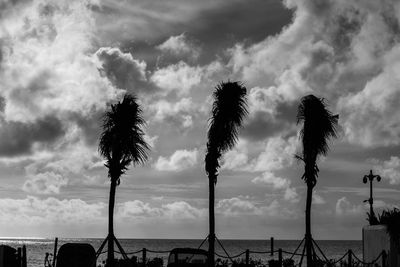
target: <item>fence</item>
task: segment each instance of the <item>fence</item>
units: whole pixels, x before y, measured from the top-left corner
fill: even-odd
[[[281,249],[266,251],[253,251],[248,249],[235,255],[230,255],[224,250],[226,255],[222,255],[218,253],[214,253],[218,257],[225,260],[229,260],[230,264],[226,263],[219,266],[225,266],[229,265],[236,266],[255,266],[286,267],[304,266],[302,260],[295,264],[292,260],[294,256],[303,256],[303,254],[283,250]],[[313,259],[316,267],[373,267],[377,266],[382,267],[387,267],[387,254],[384,250],[378,255],[376,259],[370,262],[365,262],[358,257],[352,250],[348,250],[344,255],[337,259],[332,259],[322,258],[316,253],[313,254]],[[162,254],[171,252],[170,250],[158,251],[144,248],[133,252],[126,253],[126,255],[141,255],[142,263],[146,263],[148,259],[148,253]],[[277,254],[277,260],[270,260],[268,265],[262,264],[258,264],[251,260],[251,254],[263,254],[273,256]],[[289,258],[283,259],[286,254]],[[121,254],[121,252],[114,251],[117,253]],[[107,252],[105,250],[102,254]]]

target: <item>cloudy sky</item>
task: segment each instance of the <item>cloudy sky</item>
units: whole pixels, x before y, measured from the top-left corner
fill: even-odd
[[[143,166],[132,166],[118,186],[115,223],[117,236],[143,238],[204,238],[207,234],[208,181],[204,169],[205,142],[213,89],[222,80],[242,81],[247,88],[250,114],[246,120],[236,148],[225,154],[216,189],[216,231],[220,238],[254,238],[301,239],[304,234],[305,185],[301,179],[303,167],[293,156],[301,151],[296,122],[297,107],[302,96],[312,94],[325,98],[332,112],[340,115],[339,139],[333,141],[328,156],[319,160],[320,173],[313,200],[313,234],[316,239],[361,239],[361,226],[366,225],[364,200],[368,198],[368,187],[362,183],[362,176],[372,169],[384,178],[375,187],[375,205],[381,209],[398,205],[400,196],[400,2],[393,0],[202,0],[138,0],[134,1],[112,0],[0,0],[0,236],[79,237],[106,237],[109,181],[97,148],[102,115],[109,105],[118,101],[125,92],[137,94],[146,122],[146,138],[152,147],[149,161]]]

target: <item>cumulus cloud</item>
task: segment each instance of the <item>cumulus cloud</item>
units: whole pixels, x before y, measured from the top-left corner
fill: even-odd
[[[167,39],[166,41],[156,47],[158,49],[166,53],[168,53],[181,58],[186,56],[192,59],[196,59],[199,57],[200,53],[200,48],[193,43],[193,42],[188,39],[185,33],[176,36],[172,36]]]
[[[159,122],[164,121],[180,128],[185,129],[191,128],[193,125],[193,117],[197,112],[196,105],[191,98],[183,98],[177,102],[173,103],[169,102],[165,100],[160,100],[153,103],[149,105],[149,109],[154,115],[153,117],[155,122]]]
[[[276,175],[275,172],[280,171],[287,168],[293,164],[297,141],[297,137],[290,137],[288,140],[281,137],[270,137],[264,142],[257,142],[257,148],[262,150],[251,157],[249,156],[250,150],[249,148],[251,143],[245,140],[240,139],[236,147],[224,155],[224,158],[222,168],[226,169],[244,171],[252,173],[259,172],[260,174],[251,180],[252,183],[258,185],[264,185],[276,189],[284,191],[284,199],[290,202],[298,202],[298,195],[295,188],[291,186],[291,181],[287,178],[281,177]]]
[[[240,141],[238,145],[231,152],[227,152],[225,158],[224,168],[235,170],[240,170],[254,172],[269,172],[276,171],[289,166],[293,163],[298,141],[297,142],[297,137],[293,136],[287,139],[280,137],[272,137],[267,139],[263,142],[257,142],[257,148],[262,150],[255,157],[251,158],[248,155],[249,151],[247,147],[250,143],[245,141]]]
[[[165,216],[171,219],[178,218],[187,219],[191,219],[202,218],[207,215],[207,209],[202,208],[204,209],[194,207],[192,206],[188,203],[184,201],[177,201],[179,202],[175,202],[167,204],[162,205],[162,208],[164,211]]]
[[[117,213],[119,216],[126,217],[148,217],[159,216],[163,213],[162,212],[159,208],[151,207],[149,203],[145,203],[139,200],[135,200],[133,201],[129,201],[118,205],[117,209]]]
[[[392,156],[389,160],[383,161],[375,160],[375,165],[374,167],[383,179],[388,179],[390,184],[395,185],[400,184],[400,158],[396,156]]]
[[[26,5],[18,6],[19,16],[12,16],[5,18],[2,24],[1,38],[5,40],[2,44],[2,68],[0,72],[0,85],[5,102],[4,115],[6,120],[25,122],[31,122],[49,115],[56,116],[62,116],[69,112],[74,112],[85,116],[96,110],[104,110],[106,102],[115,98],[119,91],[111,86],[107,78],[102,78],[98,70],[95,58],[91,53],[94,24],[91,12],[85,4],[78,1],[74,1],[66,3],[48,3],[44,4],[34,1]]]
[[[106,205],[103,203],[90,204],[79,199],[61,200],[54,198],[40,199],[36,197],[29,196],[24,199],[14,199],[6,198],[0,199],[0,223],[5,224],[32,226],[34,225],[39,226],[57,224],[62,225],[91,224],[95,221],[99,221],[106,222],[104,212]]]
[[[287,179],[279,177],[276,177],[273,173],[269,172],[265,172],[260,176],[255,177],[257,178],[252,179],[252,182],[256,184],[264,184],[272,186],[275,189],[286,189],[290,185],[290,181]]]
[[[193,67],[182,61],[176,64],[170,65],[164,68],[158,69],[153,73],[150,79],[154,83],[163,90],[165,94],[172,92],[176,93],[180,96],[184,96],[189,94],[190,90],[201,82],[203,75],[203,69],[198,66]]]
[[[231,56],[229,66],[244,80],[248,81],[252,87],[249,98],[253,115],[252,119],[272,128],[280,128],[285,119],[277,119],[276,112],[281,102],[289,106],[302,96],[311,93],[327,98],[332,105],[332,110],[340,114],[345,137],[350,143],[372,146],[399,144],[400,140],[398,134],[399,117],[397,104],[399,96],[398,83],[399,78],[398,65],[400,48],[398,35],[399,29],[398,17],[395,11],[400,7],[396,1],[382,1],[378,3],[374,1],[327,1],[323,4],[317,1],[301,0],[303,1],[285,1],[284,4],[295,12],[292,23],[283,29],[281,33],[249,46],[238,44],[230,50]]]
[[[117,210],[117,215],[123,218],[142,219],[151,218],[178,219],[193,219],[200,218],[206,215],[206,210],[204,209],[195,207],[184,201],[180,201],[164,204],[159,207],[152,206],[148,203],[143,202],[139,200],[135,200],[133,201],[129,201],[118,205]]]
[[[131,53],[123,53],[119,48],[101,47],[95,54],[100,61],[100,65],[99,69],[101,73],[105,75],[117,88],[126,90],[132,92],[149,92],[149,87],[146,76],[146,62],[134,59]]]
[[[216,211],[221,214],[228,217],[235,216],[261,216],[259,217],[270,216],[276,218],[287,218],[290,216],[294,217],[297,216],[295,211],[290,208],[284,206],[276,200],[271,201],[268,205],[262,205],[250,199],[245,197],[240,196],[227,199],[223,199],[219,201],[216,206]]]
[[[299,196],[297,192],[296,188],[291,187],[287,187],[285,190],[284,197],[285,200],[294,203],[296,203],[300,201]]]
[[[46,153],[38,152],[34,153],[30,158],[22,157],[15,163],[28,161],[24,167],[27,179],[23,185],[22,189],[27,192],[33,194],[60,194],[61,188],[72,184],[77,185],[87,185],[100,184],[104,183],[104,179],[97,175],[89,174],[91,170],[103,167],[103,161],[99,156],[97,152],[90,147],[85,146],[83,142],[82,141],[66,145],[62,145],[58,148]],[[79,135],[80,131],[74,133]],[[62,153],[58,152],[62,149]],[[74,135],[70,133],[68,135]]]
[[[0,199],[0,223],[13,223],[20,225],[22,222],[27,225],[50,225],[55,224],[70,225],[74,225],[82,223],[91,224],[106,223],[107,213],[107,204],[102,202],[93,203],[89,203],[79,199],[65,199],[61,200],[53,197],[42,199],[31,196],[24,199],[12,199],[6,198]],[[163,204],[160,206],[155,206],[149,203],[144,202],[137,200],[117,203],[116,210],[116,219],[153,219],[157,218],[173,220],[190,219],[196,219],[206,215],[206,209],[193,206],[188,203],[183,201],[179,201]]]
[[[178,150],[173,153],[169,158],[167,158],[160,156],[154,165],[155,168],[160,171],[181,171],[192,167],[197,163],[198,155],[198,149],[190,150],[182,149],[184,150]]]
[[[223,156],[223,163],[221,168],[223,169],[227,169],[234,170],[247,169],[247,168],[249,160],[248,152],[249,154],[248,145],[249,145],[247,141],[243,139],[239,139],[235,147],[232,149],[226,152]]]
[[[296,203],[299,202],[299,196],[297,192],[296,188],[292,187],[291,184],[291,180],[290,180],[286,178],[278,177],[272,172],[266,171],[261,174],[261,175],[256,177],[251,180],[251,182],[257,185],[263,185],[271,188],[274,190],[282,190],[284,195],[283,199],[292,203]]]
[[[68,180],[60,175],[53,172],[46,172],[44,173],[40,173],[29,177],[27,181],[23,185],[23,190],[29,193],[42,194],[60,194],[60,188],[67,185]]]
[[[312,203],[317,204],[315,205],[319,205],[326,204],[326,203],[325,199],[316,192],[313,192],[312,199]]]
[[[239,197],[234,197],[234,198],[219,200],[216,206],[216,207],[219,212],[230,215],[242,215],[246,214],[251,215],[260,215],[262,214],[262,210],[258,207],[251,201],[245,199],[237,198]]]
[[[355,205],[350,202],[346,197],[341,197],[343,198],[338,199],[336,203],[336,208],[335,210],[337,215],[342,216],[348,215],[355,216],[355,215],[360,216],[364,211],[362,206],[360,205]]]
[[[297,137],[293,136],[286,140],[281,137],[269,138],[265,145],[265,149],[258,156],[258,157],[251,162],[252,167],[253,171],[270,171],[279,170],[292,164],[294,160],[294,156],[298,142]]]

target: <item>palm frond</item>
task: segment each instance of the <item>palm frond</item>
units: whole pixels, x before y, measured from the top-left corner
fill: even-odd
[[[217,85],[213,94],[214,100],[211,115],[209,122],[207,149],[205,162],[206,164],[206,172],[209,174],[215,174],[219,166],[218,161],[222,154],[228,150],[233,148],[238,138],[238,132],[239,128],[242,124],[244,118],[248,113],[247,107],[246,88],[240,82],[231,82],[223,82]]]
[[[324,99],[315,97],[314,95],[310,95],[303,97],[299,106],[297,116],[297,123],[303,122],[303,128],[300,134],[303,145],[303,158],[306,162],[309,158],[313,159],[321,155],[325,155],[329,149],[328,140],[332,138],[336,138],[337,136],[338,115],[333,115],[326,107]]]
[[[98,149],[100,154],[107,160],[107,165],[109,169],[109,176],[114,177],[119,176],[125,172],[131,163],[136,164],[144,163],[148,158],[147,154],[149,147],[144,138],[144,132],[142,128],[145,124],[140,107],[137,103],[136,97],[128,94],[126,94],[122,100],[116,104],[112,105],[103,117],[103,132],[101,133],[99,145]]]
[[[303,145],[303,152],[301,157],[306,165],[306,172],[305,177],[309,177],[313,176],[315,177],[318,172],[318,168],[316,166],[316,161],[319,155],[326,155],[329,149],[328,141],[333,138],[337,138],[338,115],[333,115],[327,108],[324,99],[315,97],[314,95],[309,95],[302,98],[298,108],[297,119],[297,123],[303,123],[303,127],[300,133],[300,137]]]

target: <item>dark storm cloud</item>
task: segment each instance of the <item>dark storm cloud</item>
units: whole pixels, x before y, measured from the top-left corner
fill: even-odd
[[[289,23],[292,17],[292,11],[285,8],[279,0],[254,0],[212,1],[208,0],[202,1],[191,0],[153,1],[141,1],[132,2],[103,1],[100,6],[91,7],[97,14],[96,18],[99,28],[98,35],[104,45],[122,44],[122,48],[132,44],[137,46],[136,54],[154,52],[141,45],[142,40],[146,40],[146,44],[157,46],[162,43],[170,37],[186,33],[188,37],[199,41],[204,52],[199,58],[199,64],[205,64],[214,60],[216,55],[223,56],[223,51],[238,42],[258,42],[268,36],[279,33],[285,25]],[[153,54],[153,60],[156,60],[159,54]],[[148,61],[150,66],[154,66],[152,62]]]
[[[258,141],[263,140],[268,137],[275,135],[283,130],[286,125],[280,121],[275,121],[269,113],[265,112],[258,112],[246,121],[241,133],[242,136],[252,141]]]
[[[4,14],[4,16],[8,15],[9,12],[8,12],[11,8],[15,8],[21,5],[25,4],[29,2],[31,2],[31,0],[1,0],[0,3],[0,18],[2,18]]]
[[[213,60],[216,54],[220,54],[225,49],[231,46],[237,42],[241,42],[245,41],[249,43],[259,42],[268,36],[274,35],[280,32],[284,26],[290,22],[292,16],[292,12],[284,8],[280,1],[271,0],[267,1],[263,0],[251,0],[249,1],[236,1],[233,3],[228,3],[217,9],[206,10],[198,14],[194,19],[197,22],[190,26],[193,28],[189,31],[193,37],[199,40],[204,44],[204,50],[207,51],[202,58],[205,62]]]
[[[0,96],[0,112],[4,112],[5,105],[6,101],[4,97]]]
[[[258,111],[251,115],[246,121],[242,130],[241,131],[241,135],[247,139],[253,141],[260,141],[265,139],[269,137],[280,135],[286,136],[295,134],[295,129],[292,129],[296,122],[297,107],[298,103],[296,102],[285,102],[277,104],[276,109],[276,113],[273,115],[267,112],[262,111]]]
[[[68,120],[73,121],[82,131],[83,132],[82,137],[86,144],[90,146],[97,144],[99,137],[101,132],[102,120],[104,113],[105,112],[100,110],[100,111],[95,112],[87,116],[82,116],[81,114],[77,113],[69,114],[68,116]]]
[[[15,88],[10,94],[9,99],[22,106],[29,107],[33,111],[37,111],[39,108],[33,100],[38,99],[48,93],[51,88],[50,88],[48,83],[52,76],[51,72],[46,70],[45,71],[41,71],[34,76],[25,86],[19,86]]]
[[[29,154],[32,150],[33,145],[37,142],[42,143],[52,143],[64,134],[65,130],[62,125],[61,121],[54,117],[49,116],[32,123],[10,122],[2,121],[0,128],[0,156],[15,156]]]
[[[146,73],[146,63],[133,58],[132,53],[124,53],[118,48],[103,47],[99,49],[96,53],[97,57],[101,62],[101,68],[98,70],[103,74],[118,88],[127,90],[131,92],[148,92],[152,89],[147,82]]]
[[[151,42],[143,40],[131,41],[133,40],[129,41],[128,41],[121,43],[120,48],[122,51],[126,51],[136,56],[138,60],[146,61],[147,67],[150,71],[155,69],[156,68],[158,64],[158,60],[162,53],[161,51],[156,48],[156,46],[160,43],[156,42]]]

